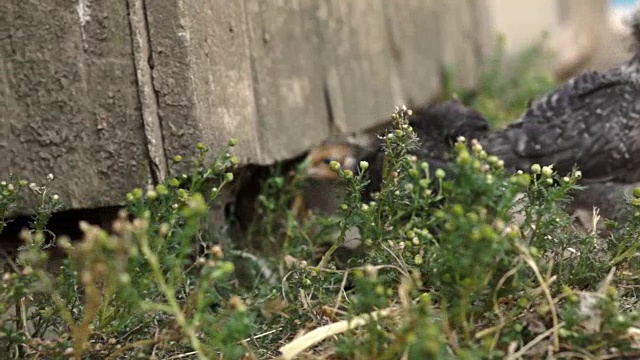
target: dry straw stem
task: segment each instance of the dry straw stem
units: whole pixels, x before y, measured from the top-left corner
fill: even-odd
[[[549,336],[555,333],[564,325],[564,321],[551,328],[547,330],[539,335],[531,341],[516,352],[506,357],[506,360],[511,360],[520,359],[526,352],[532,348],[537,344]]]
[[[372,320],[376,320],[382,317],[386,317],[393,314],[400,309],[397,307],[392,307],[358,316],[350,320],[345,320],[320,327],[294,340],[290,343],[279,348],[281,355],[276,359],[281,360],[289,360],[294,359],[296,355],[329,337],[351,330],[364,325]]]
[[[554,350],[557,351],[559,350],[559,336],[558,331],[560,327],[559,324],[557,312],[553,298],[550,290],[547,285],[547,283],[541,274],[539,269],[535,261],[529,252],[528,248],[521,244],[516,244],[516,247],[519,251],[522,258],[527,264],[534,272],[546,297],[549,304],[550,309],[552,317],[553,325],[552,329],[554,346]]]

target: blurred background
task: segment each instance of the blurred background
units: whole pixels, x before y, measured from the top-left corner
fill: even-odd
[[[512,56],[520,52],[546,34],[548,35],[548,44],[557,57],[553,65],[556,75],[562,80],[578,71],[588,68],[603,69],[624,59],[628,53],[628,42],[624,39],[628,35],[627,18],[640,4],[638,0],[548,0],[526,1],[489,0],[494,30],[504,35],[506,42],[506,54]]]

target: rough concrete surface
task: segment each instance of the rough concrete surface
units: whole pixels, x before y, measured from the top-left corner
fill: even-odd
[[[322,35],[322,55],[325,66],[327,91],[333,118],[338,129],[344,132],[359,130],[373,125],[389,117],[395,105],[402,101],[397,75],[393,73],[389,43],[382,0],[355,0],[351,1],[329,0],[320,2],[318,11],[319,31]]]
[[[294,157],[327,138],[332,128],[346,133],[371,127],[388,118],[395,104],[426,101],[438,91],[442,66],[456,65],[463,86],[473,85],[482,51],[490,36],[480,30],[485,0],[420,1],[414,0],[324,0],[320,1],[248,0],[225,1],[119,0],[30,1],[9,0],[0,7],[0,86],[4,108],[0,116],[1,175],[10,173],[37,182],[52,172],[57,178],[54,187],[69,208],[84,208],[120,204],[129,189],[186,169],[170,166],[175,155],[192,156],[198,141],[218,150],[233,136],[240,141],[235,151],[242,164],[267,164]]]
[[[317,1],[278,1],[246,0],[250,52],[255,100],[257,109],[259,142],[263,153],[263,161],[268,163],[278,159],[290,158],[300,154],[311,146],[324,140],[329,134],[328,114],[323,95],[323,86],[322,65],[320,55],[320,38],[315,24]]]
[[[460,0],[448,1],[440,3],[439,16],[441,21],[439,26],[444,45],[441,49],[441,60],[443,64],[453,70],[455,74],[455,84],[460,87],[471,87],[475,84],[479,71],[479,65],[482,60],[478,57],[476,41],[485,42],[494,40],[478,39],[476,36],[481,33],[481,29],[476,28],[475,16],[482,16],[482,12],[475,13],[477,0],[468,1]]]
[[[385,15],[390,41],[390,53],[400,81],[403,100],[412,105],[421,104],[429,100],[434,93],[438,91],[441,85],[441,60],[433,54],[441,51],[447,41],[440,30],[440,8],[438,0],[401,0],[397,1],[384,1]],[[424,34],[433,34],[428,37]]]
[[[218,150],[232,137],[238,138],[240,144],[235,151],[243,163],[260,162],[262,154],[257,139],[256,114],[250,64],[244,6],[242,2],[213,1],[203,2],[176,2],[168,0],[146,1],[146,10],[152,54],[153,82],[158,98],[158,106],[167,157],[172,158],[176,155],[192,155],[196,143],[203,142]]]
[[[121,0],[92,2],[89,8],[83,7],[89,2],[8,0],[2,6],[3,27],[8,32],[0,38],[1,92],[8,109],[0,114],[0,172],[4,180],[11,173],[18,177],[41,183],[49,172],[56,176],[53,186],[68,207],[91,207],[122,203],[125,194],[131,187],[148,181],[150,177],[143,127],[140,116],[127,12],[127,1]]]

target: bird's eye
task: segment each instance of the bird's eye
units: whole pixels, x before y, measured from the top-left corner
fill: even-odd
[[[339,161],[334,158],[335,157],[330,156],[330,157],[322,159],[322,163],[327,165],[331,165],[331,162],[334,161]]]

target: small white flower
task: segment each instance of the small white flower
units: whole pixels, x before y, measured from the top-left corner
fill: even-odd
[[[7,188],[9,191],[13,191],[15,189],[13,184],[8,184]]]
[[[52,196],[53,201],[54,200],[55,201],[59,200],[59,195],[55,194]]]
[[[130,283],[131,279],[130,275],[126,273],[121,273],[118,278],[118,279],[122,284],[126,284]]]
[[[154,190],[148,190],[146,194],[147,198],[152,200],[157,198],[158,197],[158,193]]]
[[[50,172],[47,176],[47,180],[52,181],[54,179],[54,175],[51,173]]]
[[[29,184],[29,188],[32,190],[34,190],[38,187],[37,186],[36,184],[32,182],[32,183]]]
[[[477,142],[472,145],[472,150],[476,153],[480,153],[483,149],[483,148],[481,144],[476,141]],[[474,138],[473,140],[475,140]]]

